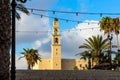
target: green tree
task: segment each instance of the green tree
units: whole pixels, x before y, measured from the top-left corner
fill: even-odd
[[[105,35],[106,34],[109,36],[113,31],[115,33],[116,37],[117,47],[119,47],[118,36],[120,28],[119,22],[119,18],[113,18],[107,17],[103,17],[100,22],[100,30],[103,30]]]
[[[11,22],[10,7],[10,0],[0,0],[0,80],[9,80],[9,72],[10,58],[10,54],[11,40]]]
[[[80,69],[76,66],[75,65],[73,69],[75,70],[79,70]]]
[[[118,38],[120,27],[119,22],[119,18],[114,18],[112,19],[112,23],[111,27],[113,28],[113,32],[114,32],[116,36],[116,40],[117,44],[116,42],[118,49],[119,47],[119,43]]]
[[[18,59],[25,58],[26,60],[28,65],[28,69],[32,69],[35,64],[36,62],[37,64],[38,59],[40,62],[40,58],[41,60],[39,53],[38,55],[38,50],[32,49],[27,48],[29,49],[27,49],[23,48],[24,52],[20,53],[24,56],[22,56]]]
[[[104,33],[104,34],[108,34],[109,36],[109,33],[113,31],[113,28],[111,26],[110,21],[111,23],[111,18],[109,17],[103,17],[100,22],[100,30],[102,31],[103,29]]]
[[[108,39],[103,39],[102,36],[96,35],[98,36],[94,36],[87,38],[89,39],[85,39],[86,43],[82,43],[84,44],[78,47],[81,48],[83,48],[87,50],[87,51],[91,51],[93,56],[94,56],[94,60],[96,61],[96,64],[100,63],[100,59],[101,57],[100,56],[107,47],[108,49],[107,40]]]
[[[9,80],[9,75],[10,71],[9,73],[10,69],[9,71],[10,61],[10,55],[11,41],[11,28],[12,30],[11,25],[11,21],[12,23],[11,18],[11,2],[10,4],[11,0],[0,0],[0,79],[3,80]]]

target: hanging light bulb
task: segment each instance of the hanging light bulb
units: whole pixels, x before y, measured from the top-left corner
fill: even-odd
[[[31,9],[31,14],[33,11],[33,9]]]
[[[43,16],[44,15],[41,15],[41,19]]]
[[[98,25],[100,24],[99,22]]]
[[[102,17],[102,13],[100,13],[100,17]]]
[[[78,12],[76,12],[76,16],[78,16]]]
[[[94,29],[93,27],[92,30]]]
[[[55,11],[53,11],[53,14],[55,14]]]
[[[65,21],[68,22],[68,20]]]
[[[88,21],[88,26],[90,24]]]

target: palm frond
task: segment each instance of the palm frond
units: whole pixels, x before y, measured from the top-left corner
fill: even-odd
[[[26,14],[27,15],[29,15],[29,12],[26,7],[22,4],[20,4],[18,3],[16,7],[16,9]]]
[[[25,57],[26,56],[22,56],[17,59],[20,60],[20,59]]]

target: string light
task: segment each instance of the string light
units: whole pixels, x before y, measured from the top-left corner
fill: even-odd
[[[53,14],[55,14],[55,11],[53,11]]]
[[[79,15],[77,14],[81,14],[94,15],[100,15],[101,18],[103,15],[120,15],[120,13],[97,13],[85,12],[75,12],[63,11],[50,10],[37,9],[29,8],[26,9],[31,10],[38,11],[42,12],[40,11],[45,12],[53,12],[53,14],[57,13],[61,13],[72,14],[76,14],[77,17]]]
[[[78,12],[77,11],[76,16],[78,16]]]
[[[100,17],[102,17],[102,13],[100,13]]]
[[[45,17],[53,18],[53,19],[57,17],[55,17],[49,16],[35,13],[32,12],[37,11],[48,12],[52,12],[53,14],[60,13],[73,14],[75,14],[77,17],[79,14],[83,14],[96,15],[100,15],[101,18],[103,15],[120,15],[120,13],[91,13],[87,12],[89,13],[81,12],[72,12],[62,11],[48,10],[39,9],[27,8],[27,9],[32,11],[30,12],[34,15],[37,15],[42,17],[40,18]],[[98,24],[99,26],[100,22],[86,22],[74,20],[65,19],[61,18],[57,18],[58,20],[62,20],[67,22],[71,21],[72,22],[76,22],[77,24],[82,23],[87,23],[88,25],[91,24]],[[48,32],[46,33],[51,32],[53,31],[45,30],[47,31],[15,31],[18,32],[29,32],[27,33],[35,32],[37,33],[42,32],[46,32],[44,33]],[[83,29],[69,30],[63,30],[60,32],[66,31],[71,32],[69,31],[74,31],[79,30],[80,31],[90,29],[94,30],[93,29],[95,28],[85,28],[87,29]],[[120,23],[120,22],[119,21],[119,23]]]
[[[31,14],[33,11],[33,9],[31,9]]]
[[[43,16],[44,15],[41,15],[41,19]]]
[[[39,31],[28,31],[30,30],[22,31],[18,30],[15,32],[20,33],[45,33],[52,32],[52,30],[47,30],[41,31],[43,30]],[[88,30],[92,30],[96,28],[100,28],[98,27],[93,27],[95,28],[91,27],[93,28],[88,28],[78,29],[74,29],[70,30],[72,29],[64,30],[59,31],[61,32],[68,32],[77,31]]]
[[[83,23],[88,23],[88,25],[91,24],[98,24],[100,22],[86,22],[74,20],[66,19],[61,18],[57,18],[58,20],[62,20],[67,22],[71,21],[70,22]],[[40,14],[34,13],[31,14],[44,17],[52,18],[55,19],[56,17],[49,16]]]

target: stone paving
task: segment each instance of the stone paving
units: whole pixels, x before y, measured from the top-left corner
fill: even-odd
[[[120,80],[120,71],[100,70],[17,70],[16,73],[16,80]]]

